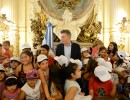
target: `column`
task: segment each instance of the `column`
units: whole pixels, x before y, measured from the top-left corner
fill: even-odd
[[[103,12],[102,10],[103,13],[102,17],[103,15],[103,21],[102,19],[103,25],[102,29],[103,37],[103,41],[105,46],[108,47],[109,43],[109,38],[107,37],[110,37],[110,0],[102,0],[103,4],[103,10],[102,8]]]
[[[26,1],[29,1],[27,0],[18,0],[18,9],[17,7],[18,11],[18,14],[17,12],[18,16],[18,23],[19,37],[20,37],[19,42],[19,52],[23,51],[21,49],[21,45],[26,42],[27,42],[27,27],[26,23],[27,25],[26,18]]]

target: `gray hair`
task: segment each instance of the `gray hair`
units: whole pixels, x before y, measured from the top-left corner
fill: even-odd
[[[66,29],[67,30],[61,30],[61,35],[63,33],[67,34],[68,37],[71,38],[71,32],[70,31]]]

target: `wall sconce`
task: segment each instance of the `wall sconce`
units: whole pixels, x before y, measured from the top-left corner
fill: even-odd
[[[122,22],[118,24],[122,25],[120,27],[120,32],[123,33],[127,33],[127,28],[130,21],[130,20],[127,20],[126,17],[123,17],[122,21],[120,21]]]
[[[127,29],[128,29],[128,25],[130,22],[130,20],[125,17],[123,17],[121,22],[116,25],[119,25],[119,34],[120,34],[118,42],[118,46],[119,50],[124,50],[125,48],[125,44],[126,34],[129,33]]]
[[[14,24],[12,21],[8,20],[7,19],[6,14],[0,14],[0,33],[3,33],[3,40],[6,40],[8,38],[8,34],[7,33],[9,30],[10,25]]]

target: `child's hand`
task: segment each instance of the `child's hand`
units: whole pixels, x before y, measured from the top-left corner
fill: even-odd
[[[112,72],[116,71],[114,70],[116,69],[112,68]]]
[[[55,98],[51,97],[49,97],[48,100],[55,100]]]
[[[78,94],[84,96],[86,94],[83,92],[81,92]]]

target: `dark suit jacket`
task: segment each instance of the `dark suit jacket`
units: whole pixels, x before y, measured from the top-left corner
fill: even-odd
[[[71,58],[76,59],[82,60],[81,59],[81,52],[79,44],[71,42],[72,43],[71,46]],[[56,55],[57,56],[64,55],[64,44],[62,43],[58,45],[57,44]]]

